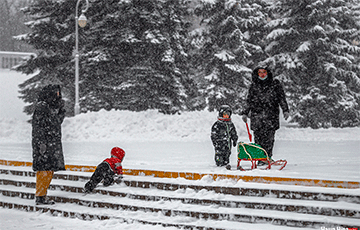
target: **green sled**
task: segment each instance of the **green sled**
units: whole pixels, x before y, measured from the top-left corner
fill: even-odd
[[[250,143],[239,142],[237,146],[238,159],[248,160],[255,159],[257,160],[262,159],[267,159],[267,155],[264,150],[260,145],[253,143],[248,144]],[[250,157],[251,155],[251,159]]]

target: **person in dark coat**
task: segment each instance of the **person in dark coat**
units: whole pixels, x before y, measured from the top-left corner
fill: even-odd
[[[62,100],[60,85],[47,85],[40,91],[37,103],[36,104],[32,119],[32,151],[33,163],[32,167],[35,172],[36,170],[36,187],[35,200],[36,204],[54,204],[54,202],[46,198],[47,190],[50,185],[54,172],[61,170],[65,170],[65,166],[61,138],[61,125],[65,117],[64,100]]]
[[[255,143],[258,144],[265,149],[271,159],[273,153],[273,149],[275,138],[275,131],[280,128],[279,116],[281,107],[285,119],[288,119],[289,115],[289,110],[284,91],[282,86],[279,80],[273,78],[272,72],[266,67],[256,67],[252,73],[252,83],[249,89],[246,101],[246,106],[242,114],[243,121],[246,123],[249,116],[251,121],[250,127],[254,131]],[[266,162],[259,162],[258,165],[264,165]]]
[[[217,166],[226,166],[227,169],[231,169],[231,166],[229,164],[229,158],[231,154],[231,150],[232,146],[236,146],[238,137],[237,134],[236,129],[231,119],[232,112],[231,108],[227,105],[222,105],[219,110],[218,120],[214,123],[211,129],[211,138],[213,145],[215,149],[215,162]]]
[[[102,181],[104,186],[110,186],[114,181],[114,176],[118,176],[118,177],[122,178],[123,173],[121,164],[125,155],[125,151],[119,147],[115,147],[111,149],[111,158],[107,158],[103,161],[97,166],[95,171],[92,175],[89,181],[85,184],[84,191],[85,193],[89,193],[93,191],[96,186]]]

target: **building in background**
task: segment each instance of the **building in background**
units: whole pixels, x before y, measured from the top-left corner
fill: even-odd
[[[10,69],[14,66],[18,65],[19,63],[32,56],[36,56],[36,54],[35,53],[21,52],[14,52],[0,51],[0,68],[3,69]]]

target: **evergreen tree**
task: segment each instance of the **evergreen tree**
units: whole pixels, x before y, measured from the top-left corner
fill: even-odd
[[[187,23],[183,20],[187,12],[186,1],[181,0],[161,1],[148,1],[134,0],[130,1],[114,0],[105,1],[93,0],[86,14],[89,24],[84,28],[79,29],[80,75],[80,107],[82,112],[89,111],[97,111],[101,109],[126,109],[136,111],[151,109],[156,109],[165,113],[172,113],[182,110],[187,99],[187,94],[192,91],[191,82],[187,77],[187,55],[184,45]],[[59,83],[65,90],[65,96],[70,112],[74,107],[74,66],[72,54],[75,42],[74,35],[75,22],[74,18],[76,1],[70,0],[59,1],[51,0],[37,0],[24,11],[30,15],[34,16],[34,21],[28,23],[32,31],[23,39],[40,51],[38,55],[19,68],[20,72],[31,73],[38,69],[39,73],[20,85],[24,100],[31,103],[35,101],[34,95],[39,88],[48,83]],[[32,112],[31,106],[27,110],[28,114]]]
[[[202,17],[203,26],[198,30],[193,33],[193,39],[192,44],[198,49],[197,54],[194,58],[200,61],[195,64],[203,66],[202,73],[205,78],[205,87],[204,92],[206,96],[209,111],[217,110],[220,105],[225,104],[231,105],[235,112],[242,108],[245,97],[251,76],[251,70],[255,65],[259,56],[264,55],[261,45],[264,35],[262,28],[266,21],[266,14],[263,10],[266,5],[265,1],[259,0],[249,0],[245,1],[229,0],[218,0],[214,1],[202,1],[196,10],[196,14]]]
[[[187,12],[186,2],[181,0],[163,1],[148,1],[134,0],[132,1],[97,1],[93,4],[89,14],[92,19],[92,27],[87,33],[87,40],[84,50],[84,57],[82,64],[84,71],[84,77],[80,86],[82,98],[83,110],[97,111],[102,108],[109,109],[113,108],[137,111],[149,109],[156,109],[165,113],[173,113],[183,109],[189,88],[187,74],[187,55],[184,49],[184,43],[186,36],[186,24],[183,19]]]
[[[358,126],[360,117],[359,110],[360,94],[359,63],[358,58],[360,51],[359,47],[352,42],[359,36],[359,1],[345,0],[341,1],[327,0],[277,0],[270,8],[273,19],[266,26],[272,31],[267,35],[268,43],[266,50],[271,56],[265,62],[272,63],[277,75],[282,76],[290,103],[293,115],[293,120],[299,123],[301,127],[310,127],[314,128],[331,127]]]
[[[24,110],[27,114],[32,114],[38,93],[43,86],[49,84],[60,84],[62,87],[63,98],[69,102],[66,105],[67,112],[71,111],[73,107],[73,103],[74,83],[74,66],[72,54],[75,41],[73,37],[74,29],[74,14],[75,4],[73,0],[56,1],[52,0],[38,0],[32,2],[29,6],[24,8],[23,12],[33,20],[26,23],[30,30],[26,35],[18,36],[17,39],[27,43],[37,50],[38,56],[30,58],[27,62],[19,66],[17,70],[33,76],[23,83],[19,85],[21,94],[20,98],[29,103]]]

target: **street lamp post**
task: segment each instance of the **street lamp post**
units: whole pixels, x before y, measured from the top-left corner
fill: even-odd
[[[78,10],[79,4],[81,0],[78,0],[76,5],[75,20],[75,41],[76,39],[75,46],[75,104],[74,111],[76,116],[80,113],[79,98],[79,60],[78,41],[78,26],[83,27],[87,26],[86,25],[86,18],[84,14],[87,10],[89,6],[89,2],[90,1],[86,0],[86,5],[85,9],[82,10],[82,14],[81,14],[79,19],[78,17]]]

